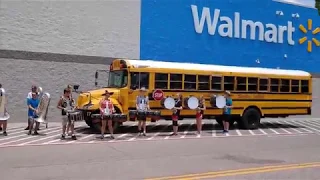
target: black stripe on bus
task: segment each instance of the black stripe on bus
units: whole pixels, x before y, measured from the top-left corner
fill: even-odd
[[[281,102],[312,102],[312,100],[302,100],[286,99],[232,99],[233,102],[239,101],[243,102],[244,101],[266,101]],[[210,99],[206,98],[207,101],[210,101]]]
[[[269,109],[267,110],[274,109],[279,109],[283,110],[294,109],[307,109],[310,107],[263,107],[260,109]]]
[[[283,94],[298,95],[302,95],[300,94],[306,95],[310,95],[313,93],[305,92],[301,93],[297,92],[274,92],[256,91],[230,91],[232,95],[233,94]],[[224,91],[220,90],[184,90],[164,89],[160,89],[164,92],[192,92],[201,93],[205,92],[214,93],[224,93]]]
[[[151,110],[169,110],[163,107],[152,107]],[[234,107],[231,109],[241,109],[241,110],[245,108],[243,107]],[[128,110],[136,110],[136,107],[129,107]],[[211,107],[206,107],[206,109],[211,109],[209,110],[213,109],[217,109],[219,108]],[[185,110],[190,110],[188,109],[182,109]]]

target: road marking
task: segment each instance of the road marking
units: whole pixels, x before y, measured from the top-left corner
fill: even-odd
[[[195,123],[191,123],[188,127],[183,133],[183,136],[180,136],[180,138],[185,138],[191,128]]]
[[[163,131],[169,127],[169,125],[165,125],[160,131],[156,133],[152,136],[146,139],[147,140],[151,140],[158,136],[161,132],[165,132]],[[182,125],[182,124],[181,123],[181,125]]]
[[[295,128],[289,128],[292,130],[298,133],[304,133],[300,131]],[[282,121],[286,123],[287,124],[289,124],[294,125],[292,123],[285,120]]]
[[[250,174],[262,173],[271,172],[281,171],[288,170],[305,168],[318,167],[320,167],[320,162],[315,162],[311,163],[291,164],[285,165],[265,166],[261,167],[249,168],[242,169],[228,170],[218,171],[205,173],[193,174],[177,176],[171,176],[165,177],[155,178],[145,179],[148,180],[183,180],[204,179],[220,177],[223,177],[239,175]]]
[[[291,134],[293,133],[283,128],[280,128],[281,130],[289,134]],[[288,129],[288,126],[284,124],[279,121],[274,121],[278,123],[278,124],[282,124],[283,127],[287,127]]]
[[[248,131],[251,135],[255,135],[255,134],[252,130],[248,130]]]
[[[314,132],[304,127],[300,127],[299,129],[301,129],[307,132],[311,133]],[[290,122],[295,125],[301,126],[301,124],[299,124],[294,121]]]
[[[236,131],[237,135],[242,136],[242,134],[240,130],[236,129]]]
[[[280,133],[273,129],[274,128],[270,128],[268,129],[276,134],[280,134]],[[269,126],[276,127],[273,123],[270,122],[272,121],[267,121],[267,123]]]
[[[294,122],[301,125],[307,128],[315,131],[320,132],[320,130],[319,129],[315,129],[315,128],[309,126],[310,124],[307,125],[301,122]]]
[[[123,134],[119,136],[114,139],[109,141],[109,142],[113,142],[119,139],[120,138],[130,135],[128,133],[124,133],[126,134]]]
[[[267,133],[263,130],[260,128],[257,129],[263,134],[266,135]]]
[[[39,136],[30,135],[24,134],[24,136],[29,136],[25,138],[24,138],[11,141],[5,142],[6,143],[1,143],[0,146],[3,145],[12,143],[17,142],[28,139],[39,137]],[[48,128],[48,130],[45,130],[43,131],[47,133],[45,134],[51,134],[60,130],[52,131],[51,132]],[[54,128],[57,129],[59,128]],[[51,130],[53,130],[52,128]]]

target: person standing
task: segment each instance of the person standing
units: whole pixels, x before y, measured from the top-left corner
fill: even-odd
[[[70,97],[74,103],[74,100],[72,96],[72,86],[70,85],[68,85],[67,88],[70,92]],[[69,132],[70,128],[70,124],[68,123],[67,125],[66,134],[71,135],[71,132]]]
[[[146,119],[147,115],[146,114],[148,110],[150,110],[149,104],[149,100],[147,96],[145,94],[147,90],[143,87],[142,87],[139,92],[139,94],[136,99],[136,108],[138,112],[137,118],[138,122],[138,128],[139,134],[137,135],[141,135],[146,136]]]
[[[34,131],[34,134],[37,135],[38,135],[38,133],[37,131],[39,127],[40,123],[35,121],[35,118],[38,118],[38,111],[37,109],[39,105],[40,101],[36,92],[34,92],[30,95],[32,95],[32,98],[27,100],[28,109],[28,113],[29,129],[28,135],[31,135],[34,124],[34,121],[36,124]]]
[[[180,115],[180,111],[183,109],[182,104],[182,96],[179,92],[177,95],[177,98],[175,100],[175,107],[173,108],[172,119],[173,134],[171,135],[175,136],[178,135],[178,122]]]
[[[31,87],[31,92],[29,92],[27,96],[27,102],[28,100],[28,99],[32,99],[32,93],[39,93],[37,91],[37,89],[38,91],[37,86],[33,85]],[[25,130],[29,130],[30,125],[29,116],[28,114],[28,122],[27,120],[28,124],[28,125],[25,129]],[[28,108],[29,110],[29,105]]]
[[[106,127],[107,123],[108,125],[108,129],[110,134],[110,138],[113,139],[114,139],[113,133],[112,118],[112,114],[116,113],[115,112],[115,109],[113,104],[109,98],[114,93],[112,92],[108,92],[108,90],[107,89],[103,95],[105,96],[100,102],[100,111],[102,124],[101,129],[101,139],[104,139],[104,134]]]
[[[231,119],[231,111],[233,106],[232,105],[232,100],[230,95],[230,91],[225,91],[225,94],[224,95],[226,99],[226,106],[224,107],[223,118],[223,126],[224,128],[223,133],[227,135],[228,135],[229,131],[229,123]]]
[[[74,121],[69,118],[69,114],[68,111],[72,111],[76,107],[72,106],[72,100],[70,96],[70,91],[67,87],[65,90],[64,88],[64,93],[61,97],[58,103],[57,108],[61,110],[62,120],[62,132],[61,139],[65,139],[66,129],[67,125],[69,125],[71,130],[71,137],[74,141],[75,140],[77,139],[74,133]]]
[[[6,133],[7,127],[7,120],[0,120],[0,131],[4,130],[3,131],[3,135],[6,136],[7,136],[7,131]],[[7,114],[8,116],[6,107],[7,101],[6,99],[1,99],[6,101],[4,102],[0,102],[4,104],[4,112],[3,112],[6,117]],[[5,94],[1,94],[6,91],[2,88],[2,84],[0,84],[0,95],[1,97],[5,97]],[[3,125],[3,129],[2,127]]]
[[[199,104],[197,109],[196,116],[197,131],[197,135],[199,136],[201,135],[202,127],[202,122],[204,111],[206,108],[205,104],[205,100],[203,96],[204,95],[201,95],[199,100]]]

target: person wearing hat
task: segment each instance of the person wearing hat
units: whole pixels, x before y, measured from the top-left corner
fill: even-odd
[[[115,113],[115,109],[113,104],[111,100],[109,99],[113,92],[110,92],[107,90],[106,89],[104,95],[103,93],[104,98],[100,101],[100,111],[102,124],[101,127],[101,139],[104,139],[104,135],[107,123],[108,125],[108,129],[110,134],[110,138],[113,139],[114,139],[113,132],[112,120],[110,115],[114,113]]]
[[[70,126],[71,132],[71,137],[74,141],[75,140],[77,139],[75,134],[74,133],[74,121],[70,119],[69,119],[67,110],[73,110],[74,108],[74,107],[71,103],[72,100],[70,96],[71,91],[67,88],[64,89],[64,94],[63,94],[58,102],[57,108],[60,109],[61,109],[62,121],[62,133],[61,138],[62,140],[65,139],[66,130],[67,126]]]
[[[0,131],[4,130],[3,131],[3,135],[6,136],[7,136],[7,131],[6,133],[7,127],[7,120],[2,120],[4,121],[0,121]],[[5,90],[2,88],[2,84],[0,84],[0,89],[1,89]],[[4,111],[6,114],[7,110],[6,112],[6,107],[5,107]],[[1,93],[3,92],[1,90],[0,93]],[[1,95],[3,94],[0,94],[1,96],[3,96]]]
[[[73,86],[69,85],[68,84],[67,89],[71,90],[70,91],[70,98],[73,99],[72,96],[72,87]],[[70,124],[68,122],[66,132],[68,134],[72,134],[70,133],[69,132],[70,128]]]
[[[136,101],[136,108],[138,112],[143,112],[137,115],[138,125],[139,136],[140,135],[146,136],[146,111],[151,109],[150,108],[149,103],[148,96],[147,96],[144,94],[148,91],[143,87],[139,90],[139,96],[137,96]]]
[[[225,91],[225,94],[224,95],[226,99],[226,106],[224,107],[223,116],[223,126],[224,128],[223,132],[224,134],[228,134],[229,130],[229,124],[231,117],[232,101],[231,97],[230,96],[230,91]]]
[[[38,90],[37,86],[33,85],[31,87],[31,92],[29,92],[27,96],[27,102],[28,100],[28,99],[32,99],[32,94],[34,93],[38,93],[37,90]],[[27,120],[28,124],[28,125],[25,129],[25,130],[29,130],[30,125],[29,116],[28,114],[28,122]]]

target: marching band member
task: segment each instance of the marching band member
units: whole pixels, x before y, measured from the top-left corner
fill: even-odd
[[[140,90],[139,95],[136,99],[136,107],[137,111],[141,111],[146,112],[148,110],[150,110],[148,96],[145,95],[146,90],[147,91],[143,86]],[[146,113],[142,115],[141,114],[137,116],[138,124],[138,128],[139,134],[137,135],[141,135],[146,136]]]
[[[203,96],[204,95],[201,95],[199,100],[199,104],[197,109],[196,116],[197,131],[197,135],[200,135],[202,130],[202,122],[204,111],[206,108],[205,104],[205,100]]]
[[[6,133],[7,127],[7,120],[2,120],[4,121],[0,121],[0,131],[4,130],[3,131],[3,135],[6,136],[7,136],[7,131]],[[2,84],[0,84],[0,89],[2,89]],[[6,106],[5,108],[5,113],[6,111]],[[0,91],[1,94],[3,92],[1,91]],[[2,127],[3,125],[3,129]]]
[[[109,98],[113,93],[114,92],[108,92],[108,90],[107,89],[103,95],[105,96],[100,102],[100,111],[102,123],[101,130],[101,139],[104,139],[104,134],[106,127],[107,123],[108,125],[108,129],[110,133],[110,138],[113,139],[114,139],[113,132],[112,120],[111,116],[106,117],[106,116],[103,115],[110,115],[114,113],[115,113],[115,109],[113,104]]]
[[[70,105],[72,100],[70,97],[70,93],[71,93],[69,89],[68,88],[64,89],[64,93],[61,97],[56,108],[61,109],[62,119],[62,132],[61,139],[65,139],[66,128],[68,124],[69,125],[71,130],[71,137],[74,141],[75,140],[77,139],[74,133],[74,121],[70,119],[69,119],[67,110],[69,109],[70,110],[74,109],[74,107]]]
[[[73,99],[72,96],[72,86],[70,85],[68,85],[67,88],[68,89],[70,90],[70,98]],[[69,135],[71,135],[71,133],[69,133],[70,128],[70,124],[68,122],[67,127],[66,133]]]
[[[226,99],[226,106],[224,107],[223,118],[223,124],[224,128],[223,132],[224,134],[228,134],[229,130],[229,122],[231,117],[232,101],[231,97],[230,96],[230,91],[225,91],[225,95],[224,95]]]
[[[182,106],[182,96],[179,92],[177,95],[177,98],[175,100],[175,107],[173,109],[172,119],[173,133],[172,135],[178,135],[178,120],[180,115],[180,111],[183,109]]]
[[[32,99],[32,93],[38,93],[37,90],[38,90],[37,86],[33,85],[31,87],[31,92],[29,92],[27,96],[27,102],[28,100],[28,99]],[[28,114],[28,122],[27,120],[28,124],[28,125],[25,129],[25,130],[29,130],[30,125],[29,116]],[[29,110],[29,105],[28,108]]]
[[[35,120],[38,116],[37,115],[38,111],[37,109],[39,105],[40,101],[36,92],[32,92],[32,98],[27,100],[27,104],[29,109],[28,108],[28,112],[29,130],[28,135],[31,135],[33,127]],[[37,131],[39,127],[40,123],[38,122],[36,122],[36,125],[34,130],[34,134],[37,135],[38,135],[38,133]]]

